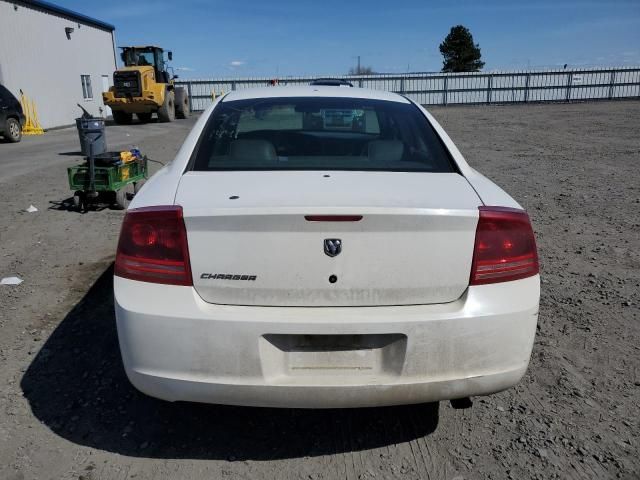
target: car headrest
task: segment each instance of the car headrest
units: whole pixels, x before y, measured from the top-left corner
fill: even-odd
[[[234,160],[255,161],[276,161],[278,157],[274,145],[270,142],[266,140],[254,139],[243,139],[233,141],[230,146],[229,157]]]
[[[372,161],[387,161],[394,162],[402,160],[404,149],[404,145],[402,141],[396,140],[375,140],[368,143],[368,158]]]

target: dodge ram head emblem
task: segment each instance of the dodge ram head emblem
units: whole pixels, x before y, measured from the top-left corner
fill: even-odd
[[[342,250],[342,241],[339,239],[324,239],[324,253],[330,257],[334,257],[340,254]]]

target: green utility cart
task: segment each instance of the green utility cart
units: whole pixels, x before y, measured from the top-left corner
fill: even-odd
[[[87,212],[91,205],[101,204],[114,205],[121,209],[126,209],[131,199],[139,189],[146,178],[148,172],[146,156],[137,155],[133,160],[126,162],[121,161],[120,152],[108,152],[98,155],[90,155],[84,164],[68,168],[68,178],[70,189],[75,191],[73,199],[74,207],[78,210]]]

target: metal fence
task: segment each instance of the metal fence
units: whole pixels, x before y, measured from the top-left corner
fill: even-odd
[[[565,102],[600,99],[629,98],[640,98],[640,67],[628,68],[580,69],[454,73],[438,73],[377,74],[356,76],[323,76],[323,78],[341,78],[350,81],[354,86],[400,93],[424,105],[479,104],[496,104],[525,102]],[[197,111],[203,110],[210,104],[215,96],[235,90],[271,85],[272,78],[237,78],[181,80],[177,82],[188,89],[192,110]],[[305,85],[318,76],[298,76],[278,78],[279,85]]]

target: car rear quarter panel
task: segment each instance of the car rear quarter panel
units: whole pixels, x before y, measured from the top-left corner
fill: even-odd
[[[148,180],[140,191],[134,198],[129,206],[130,209],[160,205],[174,205],[176,193],[180,181],[204,127],[208,120],[211,112],[223,97],[219,97],[200,117],[184,141],[174,159],[162,168]]]
[[[474,189],[482,201],[484,205],[491,206],[499,206],[523,209],[514,199],[501,188],[471,167],[466,160],[455,144],[435,118],[421,105],[415,105],[423,112],[438,134],[458,166],[460,171]]]

